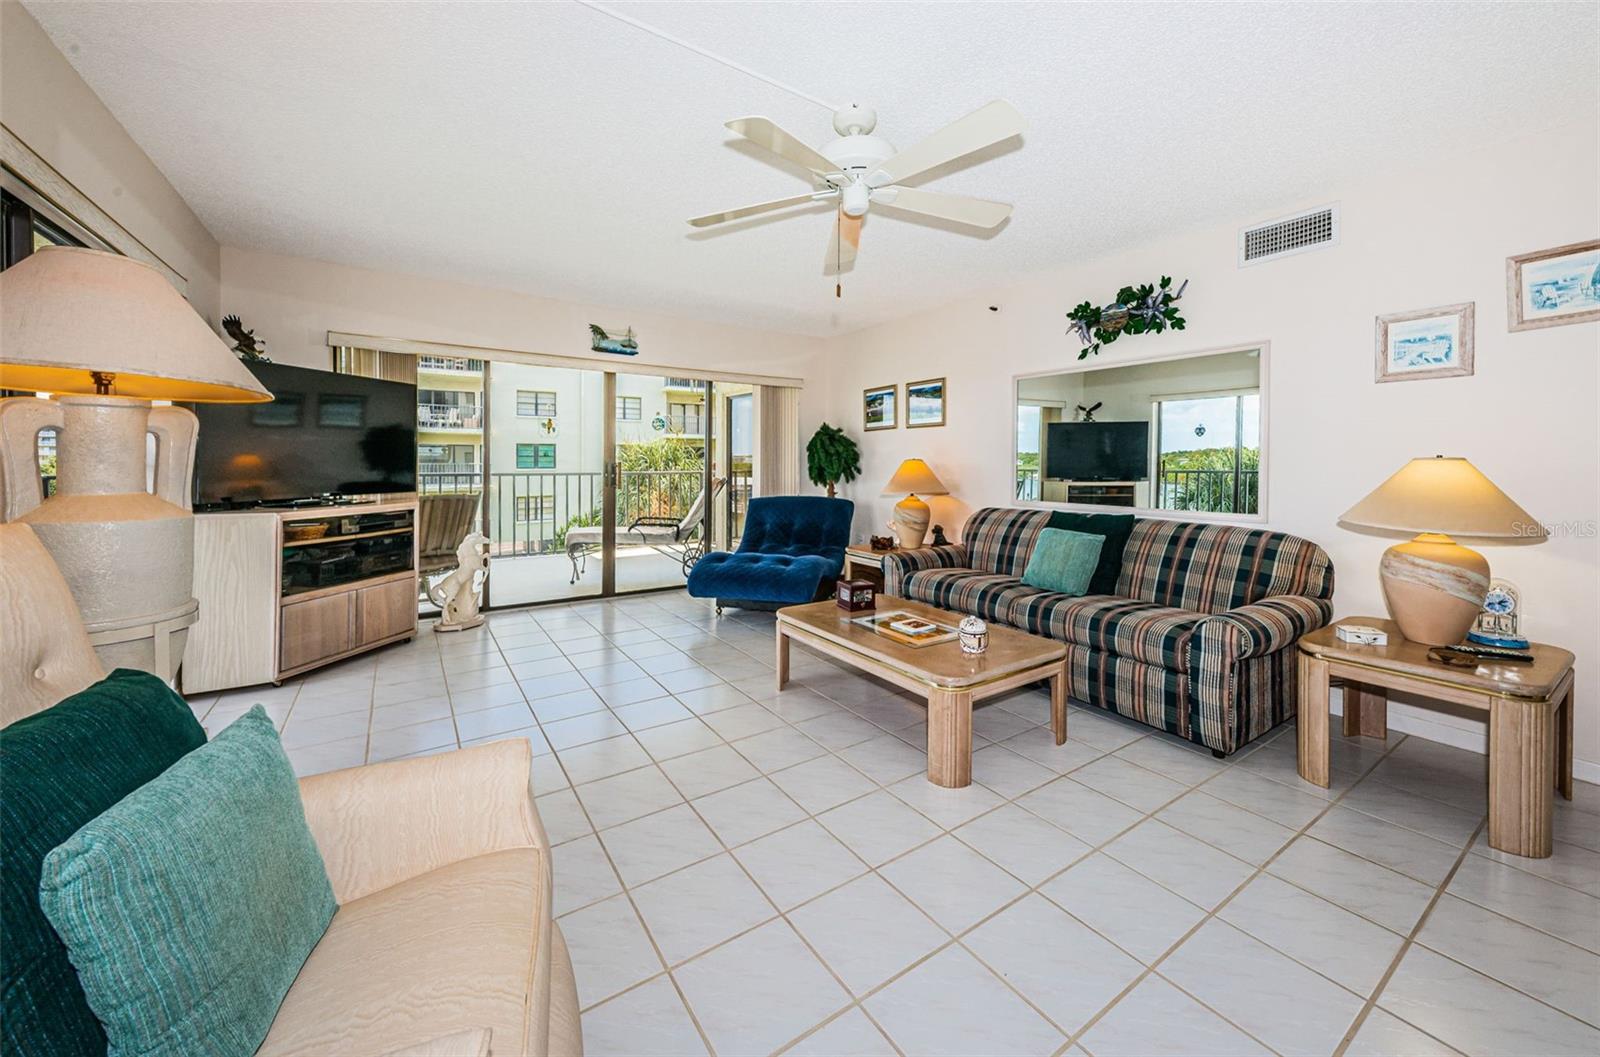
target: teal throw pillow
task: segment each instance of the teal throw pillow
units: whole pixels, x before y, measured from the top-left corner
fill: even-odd
[[[29,1057],[105,1057],[106,1035],[89,1005],[64,945],[40,907],[40,876],[45,856],[82,827],[204,743],[206,734],[183,699],[154,674],[120,668],[103,679],[49,708],[0,729],[0,768],[5,792],[0,804],[0,972],[4,1005],[0,1012],[0,1053]]]
[[[1105,537],[1070,530],[1045,528],[1041,533],[1021,579],[1024,584],[1048,591],[1074,596],[1087,595],[1105,541]]]
[[[1122,567],[1125,548],[1138,519],[1132,514],[1095,514],[1063,511],[1054,511],[1050,517],[1047,528],[1069,530],[1103,536],[1104,540],[1095,570],[1086,593],[1096,595],[1115,595]]]
[[[285,994],[337,909],[325,868],[307,825],[293,772],[266,711],[257,707],[85,826],[45,858],[40,890],[42,909],[65,942],[90,1005],[105,1027],[111,1057],[178,1057],[195,1054],[250,1054],[259,1049]]]

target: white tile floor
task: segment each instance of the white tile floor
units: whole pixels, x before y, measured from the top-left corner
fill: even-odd
[[[980,710],[973,785],[955,792],[925,782],[922,709],[895,691],[798,652],[790,690],[772,690],[770,616],[732,611],[718,620],[705,604],[671,594],[495,614],[478,632],[431,635],[295,682],[192,702],[213,732],[259,701],[271,711],[302,774],[510,736],[533,742],[540,810],[555,847],[556,908],[576,965],[588,1054],[1251,1054],[1555,1054],[1600,1052],[1600,788],[1581,784],[1574,803],[1558,802],[1556,856],[1532,861],[1490,851],[1484,837],[1485,759],[1418,739],[1337,742],[1330,790],[1298,781],[1292,726],[1224,762],[1148,728],[1075,707],[1066,746],[1052,744],[1043,695],[1021,692]]]

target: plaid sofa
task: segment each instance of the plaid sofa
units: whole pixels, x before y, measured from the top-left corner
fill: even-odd
[[[971,614],[1066,643],[1070,696],[1229,754],[1295,714],[1296,639],[1330,621],[1334,571],[1326,553],[1315,544],[1292,535],[1225,525],[1138,518],[1125,548],[1115,595],[1068,596],[1027,587],[1020,580],[1050,511],[985,507],[968,518],[961,543],[890,554],[885,561],[885,593]]]

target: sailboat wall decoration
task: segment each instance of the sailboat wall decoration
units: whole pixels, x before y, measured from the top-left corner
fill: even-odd
[[[632,327],[627,327],[619,337],[612,337],[604,328],[590,322],[589,327],[591,335],[591,350],[611,354],[633,356],[638,354],[638,346]]]

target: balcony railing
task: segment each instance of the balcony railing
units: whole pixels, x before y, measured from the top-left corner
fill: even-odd
[[[604,483],[602,473],[549,471],[489,473],[486,491],[484,474],[476,471],[437,473],[424,469],[419,475],[419,491],[424,494],[477,491],[486,493],[491,554],[504,557],[564,552],[568,528],[600,524]],[[684,518],[703,487],[703,477],[700,470],[621,471],[617,496],[617,526],[624,529],[640,517]],[[750,493],[750,474],[746,471],[733,474],[714,513],[723,520],[718,532],[737,540]],[[519,520],[518,507],[539,510],[544,520]]]
[[[1253,514],[1259,512],[1259,470],[1194,469],[1190,470],[1163,470],[1158,481],[1157,508],[1203,512]]]
[[[481,430],[483,426],[482,408],[478,405],[421,404],[418,403],[418,425],[424,429],[444,429]]]
[[[461,357],[424,356],[418,356],[418,367],[422,370],[438,372],[481,374],[484,369],[484,360]]]
[[[1040,496],[1040,471],[1036,468],[1018,467],[1016,471],[1016,484],[1015,497],[1020,500],[1038,500]]]

